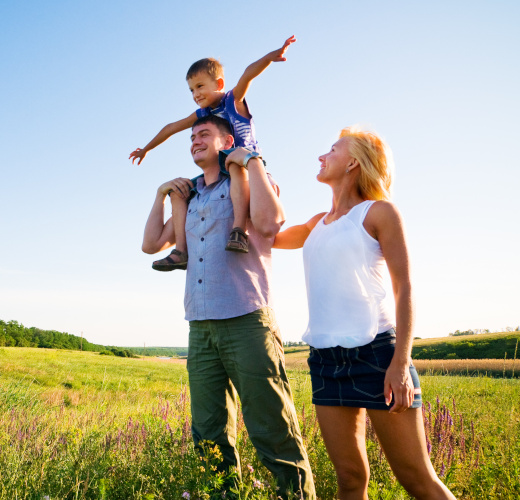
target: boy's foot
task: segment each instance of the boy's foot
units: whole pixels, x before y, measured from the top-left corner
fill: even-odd
[[[239,227],[234,227],[231,232],[225,250],[243,253],[248,253],[248,235]]]
[[[177,269],[186,270],[187,268],[188,254],[180,251],[174,248],[171,253],[166,257],[157,261],[153,262],[152,267],[154,270],[161,271],[172,271]],[[179,260],[174,260],[171,255],[177,256]]]

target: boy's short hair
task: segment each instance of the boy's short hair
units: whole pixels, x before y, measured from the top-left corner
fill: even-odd
[[[196,120],[192,127],[192,131],[196,126],[204,124],[210,123],[216,126],[219,131],[222,135],[230,135],[234,137],[234,133],[230,124],[227,120],[212,114],[207,115]]]
[[[216,59],[212,58],[205,58],[200,60],[199,60],[192,64],[189,69],[186,76],[187,80],[193,77],[202,72],[207,73],[212,79],[216,80],[220,78],[224,79],[224,72],[222,64]]]

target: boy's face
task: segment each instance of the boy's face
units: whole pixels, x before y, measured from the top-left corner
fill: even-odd
[[[200,108],[210,107],[214,108],[218,106],[222,98],[223,94],[224,82],[222,78],[215,80],[208,74],[204,72],[200,72],[187,80],[191,92],[194,100]]]

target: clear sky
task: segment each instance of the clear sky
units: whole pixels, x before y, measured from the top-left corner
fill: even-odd
[[[520,2],[513,0],[370,1],[234,1],[210,2],[91,0],[87,2],[3,0],[0,4],[0,61],[0,135],[2,147],[0,178],[0,319],[84,336],[91,342],[114,345],[187,346],[188,328],[183,318],[184,272],[161,273],[151,270],[152,257],[141,252],[142,232],[158,185],[171,178],[198,174],[189,154],[189,131],[180,133],[150,153],[138,168],[127,159],[130,152],[145,145],[164,125],[196,110],[184,78],[189,65],[202,57],[219,57],[226,69],[226,88],[232,88],[247,65],[277,47],[293,33],[299,41],[288,49],[287,62],[274,64],[255,80],[247,96],[267,165],[280,186],[289,226],[330,208],[331,190],[314,180],[319,169],[318,156],[328,150],[342,127],[359,122],[380,133],[392,147],[396,162],[395,201],[405,218],[412,257],[417,313],[415,336],[433,337],[471,328],[499,329],[520,324],[519,124],[520,106]],[[285,340],[299,340],[308,318],[300,251],[275,250],[273,254],[275,309]]]

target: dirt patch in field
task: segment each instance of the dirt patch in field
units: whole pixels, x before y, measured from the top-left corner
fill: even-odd
[[[169,362],[169,363],[186,365],[188,359],[184,358],[171,358],[151,357],[141,357],[140,359],[152,361],[165,362]]]

